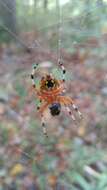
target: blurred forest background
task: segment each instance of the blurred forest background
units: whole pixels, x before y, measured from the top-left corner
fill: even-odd
[[[107,190],[107,0],[0,0],[0,190],[90,190]],[[59,78],[61,73],[57,66],[59,50],[58,44],[59,36],[59,24],[61,20],[61,45],[60,50],[64,64],[67,70],[66,79],[67,94],[71,96],[75,101],[83,115],[81,122],[76,115],[77,121],[75,124],[70,117],[64,110],[59,117],[51,118],[48,109],[46,113],[47,121],[47,129],[49,137],[48,140],[43,136],[41,126],[41,120],[37,112],[36,107],[38,102],[36,96],[30,93],[31,82],[30,78],[30,74],[32,70],[32,65],[38,63],[43,66],[38,69],[38,80],[43,74],[43,72],[48,70],[54,73],[55,77]],[[62,18],[60,18],[60,10],[62,10]]]

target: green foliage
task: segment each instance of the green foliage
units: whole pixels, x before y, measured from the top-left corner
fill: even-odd
[[[3,126],[5,125],[0,124],[0,134],[2,138],[1,139],[1,143],[3,146],[7,144],[6,143],[8,142],[8,129]]]
[[[41,190],[45,190],[44,189],[46,186],[46,179],[45,175],[40,175],[39,180],[39,185]]]
[[[15,84],[15,89],[17,93],[18,96],[20,96],[20,100],[19,104],[20,108],[24,105],[25,101],[25,98],[27,94],[26,90],[23,85],[22,83],[21,85],[21,81],[17,81]]]
[[[90,179],[92,180],[87,180],[87,178],[83,176],[83,175],[76,172],[73,172],[72,174],[72,178],[73,184],[74,184],[76,185],[73,185],[74,189],[76,188],[78,190],[80,188],[83,190],[106,190],[107,188],[107,173],[103,173],[99,174],[99,177],[95,179],[96,178]],[[71,178],[71,173],[70,176]]]
[[[104,152],[102,151],[96,152],[96,148],[90,147],[89,148],[83,145],[82,146],[78,145],[78,147],[73,144],[74,152],[73,151],[70,158],[69,156],[69,162],[71,166],[64,174],[63,178],[63,182],[64,182],[72,186],[72,185],[75,187],[74,190],[77,186],[77,189],[81,188],[83,190],[105,190],[107,187],[107,170],[102,172],[101,173],[94,170],[93,168],[91,172],[90,171],[91,165],[96,164],[99,160],[101,163],[101,159],[103,162],[104,156]],[[89,168],[89,172],[88,175],[85,169],[88,166]]]

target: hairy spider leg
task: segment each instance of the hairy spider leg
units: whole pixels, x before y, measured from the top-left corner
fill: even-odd
[[[31,75],[32,85],[31,89],[30,90],[30,94],[33,90],[35,94],[36,91],[36,95],[39,97],[40,97],[40,93],[38,89],[37,90],[36,85],[34,79],[34,75],[38,65],[37,63],[33,68]]]
[[[80,119],[82,119],[82,114],[78,109],[78,108],[74,103],[72,99],[73,98],[68,97],[58,96],[58,99],[60,102],[61,103],[67,106],[67,105],[71,104],[72,108],[78,113]]]
[[[72,104],[73,109],[78,113],[80,119],[82,119],[82,114],[79,110],[77,106],[74,104]]]
[[[58,63],[62,71],[63,75],[63,77],[62,81],[65,82],[65,78],[66,70],[60,58],[58,61]]]
[[[44,114],[43,114],[45,110],[49,105],[49,103],[47,101],[46,103],[42,105],[39,109],[39,112],[41,116],[42,120],[42,124],[43,134],[47,137],[48,137],[46,128],[45,121]]]
[[[71,117],[73,121],[76,121],[75,117],[72,113],[72,112],[68,106],[68,104],[71,99],[72,102],[71,98],[70,100],[68,98],[70,97],[65,98],[67,97],[62,97],[60,98],[59,96],[60,102],[61,104],[65,104],[63,105],[65,106],[67,111]]]
[[[45,120],[43,114],[43,113],[45,109],[48,105],[48,103],[44,104],[41,108],[38,104],[37,109],[40,110],[41,114],[42,122],[42,126],[43,132],[46,137],[48,137],[47,134],[46,128],[45,125]],[[32,86],[34,90],[35,89],[37,93],[38,97],[40,95],[38,89],[37,91],[34,79],[35,70],[37,69],[38,64],[36,64],[33,68],[31,75],[32,82]],[[39,98],[41,104],[42,101],[41,98],[40,100]]]
[[[43,114],[41,115],[42,121],[42,126],[43,134],[47,137],[48,137],[46,128],[44,115]]]
[[[42,101],[40,98],[37,106],[37,110],[39,110],[41,105]]]
[[[45,109],[47,109],[47,107],[48,107],[50,103],[48,102],[45,103],[40,107],[39,112],[41,115],[44,113]]]
[[[33,69],[31,75],[32,84],[33,88],[37,89],[36,88],[36,87],[34,79],[35,70],[36,70],[38,65],[37,63],[34,67],[33,65]]]
[[[73,121],[76,121],[75,117],[72,113],[72,112],[69,107],[65,105],[66,107],[67,112],[68,112],[71,117]]]

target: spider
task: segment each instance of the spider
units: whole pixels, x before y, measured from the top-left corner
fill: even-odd
[[[39,89],[37,89],[34,79],[34,77],[36,70],[38,66],[38,64],[36,64],[33,68],[31,75],[32,85],[33,88],[36,93],[36,95],[40,101],[41,106],[37,106],[37,108],[41,116],[42,122],[42,126],[44,135],[47,137],[48,137],[46,129],[46,127],[44,115],[44,112],[48,107],[52,116],[57,116],[59,115],[61,111],[61,107],[64,106],[65,106],[67,111],[72,118],[74,122],[75,121],[75,117],[72,113],[71,108],[70,110],[69,105],[71,105],[73,109],[77,112],[80,118],[82,118],[82,114],[81,113],[78,109],[78,108],[74,103],[74,102],[71,97],[67,96],[64,95],[64,91],[65,91],[64,87],[65,81],[65,74],[66,72],[65,68],[61,62],[62,61],[58,61],[58,62],[63,74],[63,76],[62,80],[59,80],[55,78],[52,74],[47,74],[41,78],[40,82],[39,83]]]

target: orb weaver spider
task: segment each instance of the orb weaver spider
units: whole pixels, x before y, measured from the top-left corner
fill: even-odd
[[[31,74],[32,86],[35,91],[38,98],[40,100],[41,106],[38,106],[37,108],[41,116],[42,120],[42,126],[44,135],[48,137],[45,125],[44,112],[48,107],[52,116],[56,116],[60,114],[62,105],[63,106],[65,106],[67,111],[74,121],[76,120],[74,115],[73,115],[71,110],[69,107],[69,105],[71,105],[73,109],[77,112],[80,118],[82,118],[82,114],[81,113],[78,109],[78,108],[74,103],[74,102],[71,97],[67,96],[64,96],[63,92],[65,91],[64,87],[65,79],[65,75],[66,71],[65,68],[60,60],[59,59],[58,63],[62,71],[63,75],[62,81],[55,78],[52,74],[47,74],[41,78],[40,82],[39,83],[40,86],[38,90],[37,88],[34,79],[34,77],[36,70],[38,66],[38,64],[37,64],[34,66]]]

